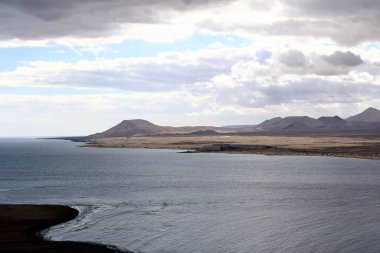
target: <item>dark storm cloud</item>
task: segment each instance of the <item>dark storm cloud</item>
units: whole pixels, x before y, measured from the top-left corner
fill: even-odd
[[[348,66],[352,67],[357,66],[363,63],[363,61],[360,56],[356,55],[349,51],[346,52],[336,51],[332,54],[327,56],[323,56],[323,60],[324,59],[328,62],[334,65],[343,66]]]
[[[165,22],[168,17],[164,14],[169,11],[182,11],[184,12],[198,8],[202,8],[223,2],[229,2],[225,0],[131,0],[126,1],[122,0],[66,0],[62,1],[40,0],[0,0],[0,39],[35,39],[52,38],[68,36],[87,37],[96,37],[110,34],[119,28],[119,24],[134,23],[144,23]]]

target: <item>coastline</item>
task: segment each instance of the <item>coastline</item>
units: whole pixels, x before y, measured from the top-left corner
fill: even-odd
[[[37,233],[52,226],[74,219],[79,214],[78,210],[67,206],[59,205],[36,205],[0,204],[0,252],[19,253],[19,252],[38,253],[62,253],[66,252],[79,253],[84,253],[88,252],[95,253],[128,253],[128,251],[122,251],[114,247],[101,244],[85,242],[61,241],[51,241],[40,237]]]
[[[281,156],[323,156],[375,160],[380,160],[380,136],[274,136],[197,136],[185,137],[151,136],[141,136],[139,137],[119,137],[105,138],[87,139],[83,147],[116,148],[136,148],[159,149],[172,149],[181,151],[181,153],[222,153],[245,154],[251,154]]]

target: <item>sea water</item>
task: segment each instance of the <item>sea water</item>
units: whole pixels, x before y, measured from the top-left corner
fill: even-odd
[[[279,156],[200,153],[196,154],[185,154],[172,150],[86,148],[70,141],[25,139],[0,139],[0,203],[18,203],[65,204],[80,209],[80,215],[75,220],[52,228],[45,233],[46,237],[55,240],[74,240],[99,242],[138,252],[301,252],[380,252],[380,161],[325,157]]]

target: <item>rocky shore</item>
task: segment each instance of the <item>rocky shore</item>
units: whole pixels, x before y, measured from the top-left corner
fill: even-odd
[[[50,241],[40,237],[37,233],[52,226],[74,219],[78,214],[77,210],[67,206],[55,205],[0,205],[0,253],[69,253],[127,253],[126,251],[122,251],[114,247],[99,244],[83,242],[61,241]]]

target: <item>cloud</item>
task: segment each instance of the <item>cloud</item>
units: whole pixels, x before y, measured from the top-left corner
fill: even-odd
[[[21,61],[12,71],[5,61],[6,70],[0,71],[0,109],[3,121],[35,118],[52,122],[59,128],[60,122],[70,122],[73,113],[80,121],[83,117],[94,126],[99,117],[88,118],[94,114],[117,122],[124,118],[147,117],[169,124],[181,121],[190,124],[223,122],[244,120],[248,125],[272,116],[298,114],[322,115],[330,110],[355,113],[364,107],[380,105],[380,29],[379,0],[327,0],[151,0],[70,0],[60,1],[38,0],[0,0],[0,47],[36,46],[60,49],[65,45],[80,52],[93,52],[95,60],[83,60],[66,62],[57,60],[27,61],[38,57],[20,50],[14,57],[14,62]],[[159,45],[152,51],[157,52],[164,48],[183,48],[192,43],[191,48],[205,47],[200,50],[159,53],[144,52],[148,57],[135,57],[123,58],[122,52],[128,51],[128,45],[139,42],[133,41],[119,45],[107,45],[133,39],[149,41],[154,48],[156,42],[170,43],[188,38],[193,35],[192,39],[177,44]],[[238,40],[251,41],[250,45],[243,48],[237,46]],[[40,95],[20,95],[30,91],[41,92]],[[4,49],[12,57],[17,48]],[[54,56],[44,52],[40,59],[47,59]],[[236,42],[225,43],[227,37],[237,38]],[[60,94],[62,90],[69,93],[60,95],[41,95],[46,94]],[[63,120],[55,120],[56,115],[61,115]],[[4,94],[13,91],[20,94]]]
[[[246,1],[241,1],[240,12],[235,20],[220,16],[211,16],[202,20],[200,26],[205,30],[212,32],[229,33],[233,33],[250,38],[255,41],[263,37],[283,37],[284,43],[292,40],[288,38],[306,38],[326,40],[331,40],[339,44],[352,46],[357,45],[363,42],[380,42],[380,27],[376,24],[380,24],[380,16],[378,15],[379,5],[379,1],[375,0],[363,0],[365,1],[345,0],[269,0],[264,4],[260,1]],[[225,18],[229,22],[222,22]],[[245,19],[239,19],[240,15]]]
[[[179,12],[186,13],[194,10],[207,8],[230,1],[216,0],[203,1],[195,0],[162,0],[156,1],[146,0],[134,1],[112,0],[108,1],[96,0],[85,0],[81,1],[71,0],[59,1],[37,0],[26,1],[20,0],[0,0],[0,39],[5,40],[18,39],[22,40],[53,39],[65,37],[89,38],[110,37],[120,35],[124,35],[129,32],[134,33],[135,25],[141,25],[141,28],[148,29],[148,25],[154,26],[155,24],[162,25],[169,23],[172,18]],[[144,29],[139,29],[142,33]]]
[[[340,51],[336,51],[332,53],[327,55],[320,53],[314,52],[310,52],[306,55],[302,52],[296,49],[292,49],[281,53],[277,56],[278,64],[283,64],[283,72],[300,75],[319,75],[324,76],[343,75],[347,74],[358,66],[364,63],[360,56],[361,55],[356,55],[349,51],[344,52]],[[280,67],[274,66],[272,68],[278,68]]]
[[[285,38],[292,37],[329,39],[344,45],[356,45],[363,42],[380,40],[380,18],[378,14],[379,4],[377,0],[356,1],[352,0],[254,0],[209,0],[205,1],[195,0],[134,0],[130,1],[116,0],[105,1],[97,0],[87,0],[77,1],[73,0],[59,1],[37,0],[26,1],[20,0],[0,0],[0,40],[12,42],[19,40],[23,41],[54,40],[64,44],[114,43],[129,39],[142,39],[150,41],[170,42],[188,37],[194,33],[223,34],[234,34],[256,40],[257,36],[266,37],[281,36]]]
[[[328,81],[316,78],[314,79],[305,79],[296,82],[292,82],[285,86],[273,86],[257,89],[261,96],[247,104],[254,107],[258,107],[267,105],[303,103],[304,104],[332,104],[330,103],[353,104],[373,100],[378,98],[376,94],[380,94],[380,86],[367,83],[356,83],[344,84],[346,83]]]
[[[328,62],[334,65],[343,66],[348,66],[352,67],[357,66],[363,63],[363,61],[360,56],[356,55],[349,51],[345,52],[335,51],[333,54],[322,57]]]
[[[231,67],[230,73],[225,73],[214,78],[204,86],[206,90],[205,93],[215,94],[215,104],[224,105],[234,105],[244,108],[264,108],[275,105],[293,107],[296,103],[306,107],[313,105],[319,106],[333,104],[360,104],[378,100],[380,92],[380,69],[373,63],[363,61],[359,55],[349,52],[333,51],[329,53],[323,52],[303,52],[292,48],[278,51],[272,50],[271,57],[263,61],[259,58],[239,61]]]
[[[306,59],[304,55],[301,51],[295,50],[290,50],[286,52],[281,54],[279,57],[280,64],[281,63],[291,67],[301,67],[306,65]]]
[[[71,95],[30,95],[8,94],[0,94],[0,102],[1,110],[13,110],[17,109],[21,111],[28,112],[33,111],[58,113],[62,112],[79,111],[89,113],[95,113],[123,112],[132,110],[136,113],[138,112],[161,113],[166,111],[170,106],[177,105],[178,110],[189,110],[195,108],[208,98],[205,96],[197,96],[187,92],[163,92],[153,93],[143,92],[141,93],[126,93],[118,94],[110,93]],[[180,100],[182,104],[177,104]]]
[[[224,122],[222,115],[233,114],[232,118],[245,117],[250,114],[260,114],[263,120],[265,115],[261,110],[273,112],[270,116],[277,116],[275,108],[280,108],[283,113],[303,112],[300,108],[329,108],[339,105],[350,110],[360,104],[371,103],[375,106],[379,104],[380,84],[380,68],[366,56],[360,57],[364,51],[340,51],[335,47],[310,50],[302,48],[295,49],[272,47],[259,47],[249,46],[245,48],[231,48],[205,49],[194,51],[162,53],[155,57],[123,58],[105,60],[81,61],[70,63],[46,61],[31,62],[12,71],[0,73],[0,86],[47,87],[53,90],[58,87],[68,87],[72,93],[81,88],[81,93],[93,93],[119,92],[123,94],[92,94],[72,96],[18,96],[12,97],[0,96],[0,107],[9,112],[17,108],[21,111],[46,112],[77,111],[97,113],[111,113],[122,115],[126,112],[133,115],[163,115],[184,114],[183,120],[191,123],[190,117],[196,117],[201,123],[205,116],[211,125],[212,117],[219,122]],[[357,66],[359,58],[363,63]]]
[[[71,63],[44,61],[31,62],[25,66],[19,67],[12,71],[0,73],[0,86],[14,86],[63,87],[86,88],[119,89],[133,91],[150,91],[155,92],[159,91],[178,90],[204,80],[208,80],[221,73],[228,72],[233,64],[242,59],[246,59],[249,55],[246,51],[233,48],[226,48],[222,50],[218,49],[206,49],[197,51],[177,52],[164,53],[154,57],[121,58],[109,60],[79,61],[75,63]]]
[[[376,24],[380,23],[380,16],[377,14],[380,7],[380,2],[376,0],[365,0],[361,1],[349,0],[286,0],[286,10],[288,18],[292,15],[297,18],[290,19],[293,24],[296,32],[306,35],[315,36],[321,36],[330,38],[342,44],[351,45],[366,41],[378,41],[380,38],[379,28]]]
[[[195,95],[185,92],[159,92],[155,93],[145,92],[139,93],[123,93],[119,94],[111,93],[89,94],[43,95],[24,95],[8,93],[9,94],[0,94],[0,112],[3,117],[0,119],[1,127],[1,136],[56,136],[79,135],[86,135],[107,129],[125,119],[139,118],[143,117],[158,124],[179,125],[185,124],[187,117],[181,118],[185,112],[190,112],[204,109],[207,104],[208,96]]]
[[[310,107],[335,106],[346,106],[349,111],[349,105],[354,107],[359,104],[371,104],[378,105],[380,101],[380,85],[364,82],[352,81],[354,82],[345,82],[342,80],[328,80],[318,77],[304,77],[294,81],[289,81],[283,85],[262,85],[259,80],[253,80],[241,83],[233,88],[224,87],[223,89],[214,90],[210,93],[215,95],[212,105],[208,109],[209,114],[220,111],[219,107],[223,108],[227,107],[234,108],[238,111],[249,112],[249,108],[256,109],[264,109],[275,106],[282,106],[288,108],[295,108],[299,112],[305,112],[306,108]],[[273,113],[274,117],[280,114]],[[290,115],[295,112],[289,111]]]
[[[363,0],[359,1],[351,0],[285,0],[286,3],[294,8],[299,12],[310,15],[314,17],[322,16],[341,15],[346,15],[354,17],[357,15],[360,15],[364,13],[375,14],[380,7],[380,2],[376,0]]]

